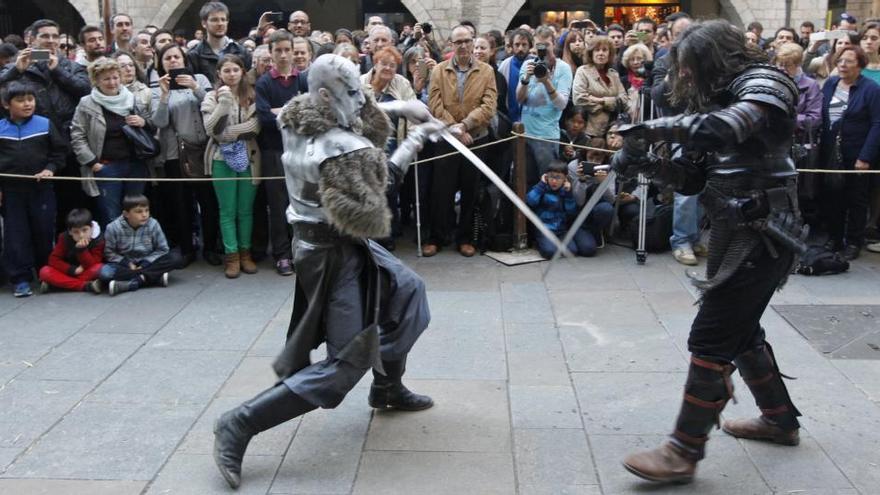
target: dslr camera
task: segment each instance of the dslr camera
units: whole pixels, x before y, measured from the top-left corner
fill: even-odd
[[[538,43],[536,46],[537,57],[533,73],[536,78],[539,79],[546,77],[549,71],[546,61],[548,50],[548,45],[545,43]]]
[[[422,30],[424,34],[430,34],[432,31],[432,25],[427,22],[423,22],[425,23],[421,23]]]

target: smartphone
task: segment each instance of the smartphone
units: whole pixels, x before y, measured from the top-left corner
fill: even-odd
[[[32,62],[44,61],[48,61],[50,57],[50,53],[49,50],[39,49],[32,49],[30,57]]]
[[[810,42],[823,41],[827,41],[834,40],[842,38],[849,36],[849,32],[844,30],[836,30],[832,31],[823,31],[810,34]]]
[[[284,13],[279,11],[280,12],[271,12],[267,17],[267,21],[270,22],[277,27],[284,28],[288,27],[286,21],[285,23],[285,18]]]
[[[417,70],[420,76],[423,81],[427,80],[428,74],[428,69],[427,65],[424,60],[424,50],[420,47],[419,47],[416,54],[417,60]]]
[[[648,33],[639,31],[636,31],[636,36],[639,42],[641,43],[645,41],[647,37]]]
[[[182,75],[192,75],[190,70],[186,68],[181,68],[177,69],[172,69],[168,71],[170,78],[170,83],[169,90],[178,90],[187,89],[176,82],[176,77]]]
[[[581,21],[576,21],[572,22],[571,27],[573,29],[584,29],[588,27],[589,27],[589,23],[587,21],[579,20]]]

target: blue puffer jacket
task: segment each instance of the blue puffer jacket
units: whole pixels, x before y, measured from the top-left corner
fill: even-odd
[[[570,218],[576,214],[577,208],[575,199],[571,191],[566,191],[563,187],[554,192],[545,182],[540,182],[529,190],[526,200],[527,204],[533,209],[548,229],[556,233],[563,233],[567,230]]]

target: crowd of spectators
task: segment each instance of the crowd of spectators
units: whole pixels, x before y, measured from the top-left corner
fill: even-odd
[[[168,270],[192,264],[199,254],[210,265],[222,265],[227,278],[256,272],[260,261],[270,256],[278,275],[293,275],[285,182],[265,178],[283,176],[282,139],[275,120],[286,101],[308,89],[306,74],[315,57],[331,53],[346,57],[361,69],[363,90],[379,101],[420,100],[503,179],[513,181],[513,143],[490,144],[510,136],[513,123],[521,121],[528,136],[526,170],[528,200],[555,233],[565,233],[578,210],[607,175],[610,152],[622,145],[617,127],[651,117],[686,112],[667,103],[669,47],[693,20],[684,12],[675,13],[661,23],[646,17],[627,27],[577,20],[567,26],[545,25],[479,33],[473,23],[464,20],[443,38],[428,22],[401,26],[400,33],[374,15],[360,29],[313,30],[308,13],[295,11],[286,20],[266,11],[245,39],[228,37],[229,9],[221,2],[206,2],[199,12],[202,27],[191,36],[145,24],[121,12],[111,17],[112,42],[97,25],[85,25],[76,36],[62,33],[56,21],[37,19],[22,35],[8,35],[0,46],[0,86],[5,119],[0,123],[0,173],[35,176],[29,179],[0,178],[3,220],[2,269],[16,296],[31,295],[35,274],[43,291],[55,287],[113,294],[147,285],[168,285]],[[752,22],[744,32],[744,49],[765,51],[769,62],[793,77],[800,91],[793,155],[799,166],[864,170],[877,168],[880,139],[880,20],[861,23],[845,13],[831,30],[817,31],[811,22],[777,29],[772,38],[763,38],[763,26]],[[387,191],[393,218],[392,237],[376,240],[392,251],[421,206],[422,254],[430,257],[449,245],[468,258],[510,235],[510,208],[498,207],[498,191],[470,164],[444,143],[428,146],[419,157],[444,156],[419,166],[418,182],[412,169],[399,188]],[[694,265],[706,249],[700,240],[704,225],[697,199],[651,188],[645,193],[630,183],[613,184],[568,248],[581,256],[595,256],[611,229],[631,232],[640,194],[647,194],[649,218],[672,214],[668,228],[652,228],[649,245],[670,248],[678,262]],[[880,182],[865,174],[802,179],[802,205],[811,223],[828,234],[827,247],[855,260],[863,246],[879,251]],[[385,148],[389,154],[406,135],[408,122],[400,119]],[[554,245],[534,232],[531,239],[545,258],[554,255]],[[160,181],[156,178],[239,178],[235,181]],[[159,146],[149,153],[134,136],[153,136]],[[55,175],[78,177],[81,181],[42,181]]]

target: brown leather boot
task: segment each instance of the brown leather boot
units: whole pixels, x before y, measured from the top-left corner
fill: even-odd
[[[231,279],[239,277],[241,268],[240,257],[239,253],[227,253],[224,260],[225,264],[224,272],[226,277]]]
[[[650,481],[685,484],[691,482],[695,473],[698,460],[695,456],[678,446],[674,441],[670,440],[655,449],[628,455],[623,462],[624,467],[630,472],[637,476]]]
[[[692,356],[686,384],[684,397],[676,423],[676,428],[669,440],[656,449],[629,455],[624,460],[623,464],[626,469],[637,476],[652,481],[674,483],[689,483],[693,478],[698,461],[703,459],[709,432],[719,421],[719,415],[733,394],[730,376],[734,368],[728,363],[714,361],[707,358]]]
[[[247,274],[256,274],[258,270],[257,266],[252,257],[251,251],[244,249],[239,251],[240,261],[240,267],[241,271]]]
[[[797,419],[800,413],[792,402],[788,393],[769,343],[764,343],[738,356],[734,361],[738,368],[742,377],[753,395],[762,414],[759,418],[725,421],[723,431],[737,438],[768,441],[784,445],[795,446],[799,444],[799,423]]]
[[[763,417],[758,417],[754,418],[729,420],[723,423],[722,430],[729,435],[739,438],[767,441],[783,445],[796,446],[799,444],[799,430],[785,430],[773,423]]]

